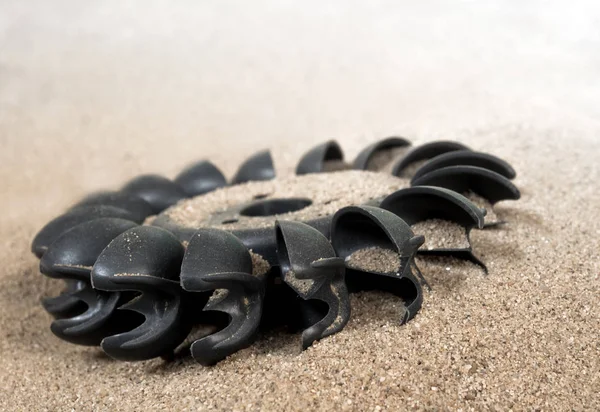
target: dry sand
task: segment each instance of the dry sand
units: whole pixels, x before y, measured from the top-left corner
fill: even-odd
[[[389,149],[382,150],[373,155],[371,159],[367,165],[367,169],[389,173],[391,173],[394,165],[398,160],[402,156],[410,151],[410,146],[407,147],[403,146],[404,147],[387,148]]]
[[[400,173],[400,177],[407,178],[412,178],[418,169],[419,169],[431,159],[426,159],[422,160],[416,161],[410,164]]]
[[[0,5],[0,177],[2,196],[0,295],[0,409],[5,410],[391,410],[415,409],[442,410],[600,410],[600,218],[600,169],[597,158],[600,151],[600,47],[597,29],[600,7],[594,0],[565,3],[445,2],[339,4],[334,8],[276,3],[175,3],[168,8],[150,2],[131,8],[119,2],[19,2],[8,0]],[[116,187],[138,173],[156,172],[171,176],[193,160],[209,156],[231,177],[242,160],[255,150],[272,147],[279,174],[290,172],[303,151],[330,138],[338,138],[349,160],[375,138],[400,134],[420,143],[438,138],[457,139],[476,150],[488,150],[515,165],[523,200],[496,205],[496,210],[509,224],[470,235],[476,253],[489,264],[489,277],[472,264],[444,259],[418,261],[434,290],[426,294],[422,310],[408,325],[398,326],[399,300],[381,293],[365,293],[352,296],[352,318],[344,330],[301,353],[298,335],[272,334],[210,369],[189,361],[125,363],[110,360],[98,350],[61,343],[49,330],[50,318],[38,303],[41,297],[55,294],[61,285],[40,275],[28,245],[39,227],[85,194],[104,187]]]
[[[369,272],[384,273],[393,273],[398,271],[400,267],[400,255],[395,251],[378,247],[369,247],[363,249],[357,250],[346,258],[346,266],[352,268],[362,270]]]
[[[416,235],[423,235],[425,238],[425,243],[421,246],[420,250],[445,249],[465,249],[470,247],[465,228],[455,223],[438,219],[431,219],[415,223],[411,228]]]

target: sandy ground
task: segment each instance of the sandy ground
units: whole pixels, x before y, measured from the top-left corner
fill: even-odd
[[[153,410],[157,409],[294,410],[396,410],[401,409],[600,410],[600,218],[599,154],[600,150],[600,7],[597,1],[465,2],[289,2],[88,2],[22,2],[5,0],[0,1],[0,193],[2,197],[0,235],[0,408],[4,410]],[[350,159],[372,140],[397,133],[418,142],[453,138],[508,159],[516,168],[523,199],[497,208],[511,224],[501,229],[472,233],[473,246],[491,267],[487,278],[473,265],[452,261],[421,262],[434,290],[426,295],[423,310],[407,326],[397,326],[398,301],[379,293],[353,296],[353,317],[344,331],[301,353],[298,335],[270,335],[211,369],[189,362],[118,363],[94,349],[77,347],[58,341],[49,330],[50,318],[38,304],[41,297],[57,292],[59,285],[40,276],[28,245],[39,227],[85,193],[105,187],[117,187],[133,175],[152,171],[172,176],[190,161],[209,157],[231,177],[240,161],[257,149],[272,147],[279,173],[288,174],[303,151],[328,138],[338,138]]]

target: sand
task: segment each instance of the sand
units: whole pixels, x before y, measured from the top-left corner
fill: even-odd
[[[403,146],[401,147],[397,147],[385,149],[378,152],[373,155],[368,164],[367,167],[368,170],[380,171],[382,172],[391,173],[396,162],[404,155],[410,151],[410,146]]]
[[[144,14],[119,2],[7,2],[0,4],[0,177],[2,194],[0,235],[0,410],[389,410],[600,410],[600,257],[600,165],[600,95],[597,23],[600,13],[598,2],[505,4],[500,2],[338,3],[336,8],[263,2],[230,4],[204,3],[163,5],[144,3]],[[127,363],[112,361],[96,349],[62,343],[49,332],[50,319],[38,301],[59,292],[61,285],[38,274],[38,260],[29,251],[30,241],[42,225],[85,194],[103,188],[117,188],[136,174],[154,172],[172,177],[190,162],[208,156],[231,178],[244,157],[271,146],[279,175],[289,173],[305,150],[335,136],[349,159],[378,137],[404,135],[416,144],[438,139],[457,139],[475,150],[487,150],[511,162],[519,174],[515,182],[524,194],[519,202],[502,202],[495,209],[508,224],[471,234],[474,251],[489,265],[489,276],[470,263],[430,258],[417,262],[434,290],[426,293],[422,310],[409,324],[398,326],[399,300],[382,292],[352,295],[352,317],[344,330],[300,352],[298,335],[275,332],[209,369],[188,361]]]
[[[497,214],[493,205],[486,199],[481,196],[477,195],[476,193],[471,192],[463,194],[476,205],[480,208],[485,209],[486,212],[485,217],[485,225],[491,225],[496,224],[502,222],[502,220]]]
[[[465,249],[470,247],[465,228],[455,223],[438,219],[429,219],[412,225],[413,232],[417,235],[423,235],[425,238],[425,243],[419,248],[422,250],[445,249]]]
[[[340,160],[330,160],[332,161],[328,161],[324,162],[323,167],[323,171],[326,172],[331,172],[345,170],[351,169],[351,165]]]
[[[417,171],[418,170],[430,160],[431,159],[423,159],[425,160],[420,160],[413,162],[406,167],[400,174],[399,176],[405,178],[412,178]]]
[[[270,267],[269,263],[261,256],[257,254],[250,250],[250,254],[252,259],[253,269],[253,276],[262,277],[269,271]]]
[[[345,259],[347,267],[361,270],[369,272],[382,273],[396,273],[400,268],[400,257],[397,251],[375,247],[369,247],[367,248],[360,249],[351,254]]]

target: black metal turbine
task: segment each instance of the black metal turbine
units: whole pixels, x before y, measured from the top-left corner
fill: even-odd
[[[470,232],[503,222],[489,217],[493,205],[502,200],[517,200],[521,194],[512,181],[517,174],[507,162],[490,154],[473,151],[458,142],[440,141],[411,148],[409,140],[399,137],[387,137],[364,148],[351,164],[345,162],[341,146],[331,139],[307,151],[296,167],[297,177],[267,183],[276,176],[270,151],[262,151],[245,160],[233,178],[230,189],[222,172],[206,159],[192,164],[172,180],[158,175],[143,175],[132,179],[121,190],[90,194],[43,227],[33,240],[31,250],[40,260],[40,271],[46,276],[65,281],[65,289],[59,296],[44,298],[41,304],[54,318],[50,330],[62,340],[83,345],[98,345],[113,358],[130,361],[169,357],[184,344],[195,324],[210,324],[216,331],[191,343],[191,355],[202,365],[212,365],[248,346],[259,337],[261,330],[283,325],[302,330],[302,348],[342,330],[351,317],[350,293],[366,290],[383,290],[398,296],[405,305],[399,322],[412,320],[423,304],[423,286],[429,286],[415,263],[416,256],[447,255],[469,260],[485,268],[484,263],[475,256]],[[215,189],[221,189],[211,198],[228,203],[191,227],[177,223],[169,213],[189,209],[195,197],[204,202]],[[329,198],[311,198],[311,183],[345,177],[350,184],[362,185],[361,199],[350,200],[343,185]],[[258,191],[259,185],[284,186],[291,181],[303,190],[287,188],[288,196],[281,199]],[[437,232],[440,222],[449,225],[459,233],[449,241]],[[227,195],[237,188],[247,200],[232,203]],[[381,190],[370,187],[369,178],[384,179]],[[372,263],[360,256],[376,256]]]

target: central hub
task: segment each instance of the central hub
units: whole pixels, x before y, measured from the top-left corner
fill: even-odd
[[[158,215],[151,225],[162,227],[175,233],[186,233],[182,240],[199,228],[213,228],[231,231],[272,228],[276,219],[306,222],[331,216],[338,210],[347,206],[371,203],[386,196],[395,191],[410,186],[408,181],[391,175],[367,171],[352,170],[326,173],[318,173],[274,179],[267,181],[255,181],[221,188],[209,193],[181,201]]]

